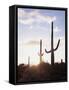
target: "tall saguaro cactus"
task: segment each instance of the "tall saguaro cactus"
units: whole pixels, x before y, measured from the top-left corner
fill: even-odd
[[[56,48],[54,50],[53,41],[53,23],[52,21],[51,30],[51,49],[52,50],[48,51],[45,49],[46,54],[47,53],[51,53],[51,65],[54,65],[54,51],[56,51],[58,49],[60,41],[60,38],[58,41]]]

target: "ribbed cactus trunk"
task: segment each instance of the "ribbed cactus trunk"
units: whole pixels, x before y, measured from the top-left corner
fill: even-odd
[[[53,44],[53,21],[51,27],[52,28],[51,33],[51,63],[53,66],[54,62],[54,55]]]

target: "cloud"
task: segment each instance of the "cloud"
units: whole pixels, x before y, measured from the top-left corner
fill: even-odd
[[[34,16],[32,17],[37,16],[39,15],[39,10],[34,10],[28,14],[30,15],[28,16]]]
[[[42,21],[44,21],[50,24],[51,22],[56,20],[56,17],[54,15],[53,17],[49,16],[38,15],[37,17]]]
[[[61,29],[56,26],[54,29],[54,32],[58,33],[56,32],[61,32]]]
[[[24,44],[27,45],[39,45],[39,41],[31,40],[26,43]]]
[[[26,16],[28,14],[24,11],[26,10],[20,9],[18,9],[18,17],[21,18],[24,16]]]
[[[35,10],[27,12],[25,9],[18,9],[18,17],[22,17],[23,19],[24,15],[26,17],[30,17],[37,16],[39,14],[39,10]]]
[[[24,20],[20,19],[19,22],[23,24],[28,25],[32,24],[34,20],[31,18],[29,18]]]
[[[33,22],[39,23],[46,22],[50,24],[51,22],[56,20],[56,17],[55,16],[51,16],[45,15],[47,16],[43,15],[44,14],[39,12],[41,11],[37,10],[29,11],[29,12],[24,9],[18,9],[18,13],[19,21],[20,23],[29,25],[35,23]]]

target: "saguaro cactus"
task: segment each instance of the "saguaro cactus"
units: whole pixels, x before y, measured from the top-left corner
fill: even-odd
[[[51,53],[51,65],[54,65],[54,51],[56,51],[58,49],[60,41],[60,38],[58,41],[56,48],[54,50],[53,41],[53,21],[52,23],[51,30],[52,28],[51,33],[51,49],[52,50],[48,51],[45,49],[46,54],[47,53]]]
[[[40,54],[39,52],[40,60],[40,64],[42,61],[42,57],[44,54],[42,52],[42,40],[40,40]]]
[[[28,56],[28,66],[30,66],[30,56]]]

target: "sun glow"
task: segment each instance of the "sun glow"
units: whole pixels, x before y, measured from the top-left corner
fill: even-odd
[[[30,57],[30,65],[38,65],[40,62],[40,58],[39,54],[40,50],[40,44],[39,43],[37,44],[29,44],[23,43],[19,43],[18,46],[18,65],[24,63],[24,64],[28,64],[28,57]],[[51,63],[51,54],[49,53],[50,54],[45,53],[45,49],[46,47],[49,51],[50,47],[49,49],[50,45],[50,43],[46,40],[42,40],[42,45],[43,43],[42,48],[42,52],[45,54],[42,56],[42,60],[45,62]],[[62,47],[64,51],[64,46],[63,48],[61,44],[64,44],[64,40],[62,38],[59,49],[54,53],[55,55],[55,62],[61,62],[61,58],[65,58],[66,57],[62,57],[64,56],[64,52],[62,52]],[[54,42],[55,40],[54,46],[56,46],[56,44],[57,40],[55,38]],[[66,61],[63,59],[64,63]],[[59,53],[58,55],[57,57],[57,53]],[[47,42],[49,43],[46,43]],[[59,56],[59,57],[58,58],[58,56]]]
[[[19,50],[19,55],[21,51],[21,57],[24,57],[20,60],[19,61],[18,63],[21,63],[28,64],[28,57],[30,57],[30,65],[35,65],[39,64],[40,60],[39,62],[39,57],[38,53],[39,51],[39,47],[38,46],[30,45],[23,45],[22,49],[21,50],[20,52]],[[20,58],[19,57],[19,59],[20,59]]]

